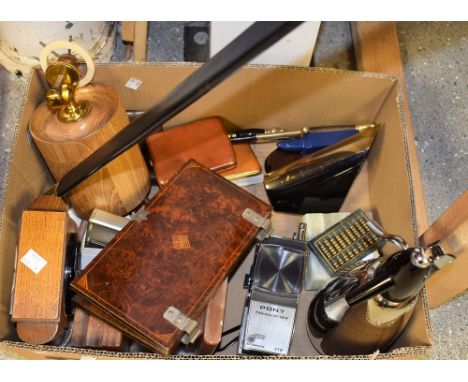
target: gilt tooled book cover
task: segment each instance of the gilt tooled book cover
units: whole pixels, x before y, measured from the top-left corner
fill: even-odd
[[[103,311],[103,317],[126,332],[130,337],[163,354],[170,354],[179,343],[184,333],[165,318],[164,313],[172,306],[188,318],[196,320],[201,316],[209,300],[224,278],[230,275],[251,246],[260,228],[243,217],[245,210],[250,209],[262,217],[270,217],[272,207],[194,161],[189,161],[172,179],[146,206],[144,216],[129,223],[71,284],[73,290],[98,310]]]

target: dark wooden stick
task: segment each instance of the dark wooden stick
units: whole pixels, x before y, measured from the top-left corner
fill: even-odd
[[[217,85],[242,66],[298,26],[302,22],[256,22],[217,54],[173,89],[162,101],[151,108],[145,113],[133,121],[125,128],[82,162],[66,174],[55,187],[56,194],[61,197],[88,177],[129,148],[145,139],[150,134],[162,130],[162,124],[186,108]]]

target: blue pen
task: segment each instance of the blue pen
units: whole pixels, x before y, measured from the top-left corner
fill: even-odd
[[[309,129],[309,131],[300,138],[284,140],[277,143],[278,148],[285,151],[294,152],[299,152],[303,154],[309,154],[336,143],[366,129],[375,126],[372,124],[368,124],[364,125],[359,125],[343,127],[335,127],[315,129]]]

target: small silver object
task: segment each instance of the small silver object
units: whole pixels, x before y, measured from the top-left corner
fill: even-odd
[[[86,233],[84,243],[85,241],[85,246],[95,246],[104,247],[111,241],[116,234],[122,230],[129,221],[128,219],[99,209],[94,209],[89,219],[88,227]]]
[[[271,236],[256,246],[256,253],[249,289],[244,308],[239,338],[238,352],[242,354],[261,353],[279,355],[288,355],[293,336],[297,305],[302,285],[304,261],[305,242],[297,240]]]

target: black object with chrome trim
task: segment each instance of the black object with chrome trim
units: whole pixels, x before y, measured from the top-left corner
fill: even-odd
[[[399,250],[383,260],[379,258],[362,269],[332,280],[314,299],[309,307],[307,332],[312,343],[318,350],[327,354],[367,354],[377,351],[385,352],[394,344],[408,323],[418,299],[419,293],[430,275],[450,262],[453,256],[445,253],[441,247],[436,243],[426,248],[417,247],[409,248],[401,237],[388,235],[377,226],[369,225],[374,232],[397,246]]]

